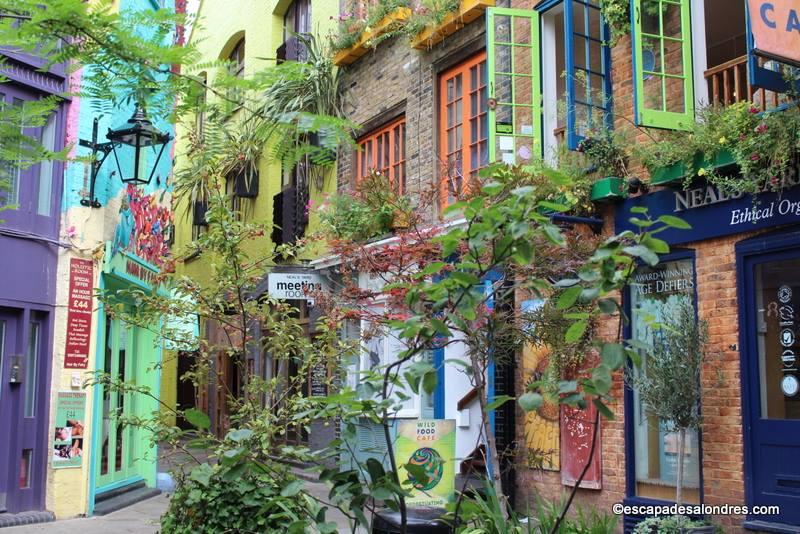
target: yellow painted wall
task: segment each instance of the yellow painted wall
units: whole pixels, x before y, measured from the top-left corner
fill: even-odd
[[[215,61],[226,57],[241,36],[245,36],[245,77],[250,77],[262,70],[274,65],[275,53],[283,41],[283,16],[291,0],[272,0],[267,2],[252,0],[238,0],[233,8],[229,0],[202,0],[198,14],[198,22],[193,28],[188,41],[197,48],[201,58],[200,63]],[[260,173],[259,194],[255,199],[242,199],[246,220],[271,223],[273,211],[273,197],[281,191],[282,178],[281,163],[272,159],[270,147],[266,147],[258,169]],[[338,0],[312,0],[311,13],[312,19],[311,28],[321,42],[325,42],[335,24],[334,18],[338,13]],[[191,220],[185,201],[175,207],[176,218],[175,249],[176,255],[180,258],[187,245],[191,243],[192,231]],[[179,273],[188,275],[197,280],[207,279],[210,267],[208,259],[201,255],[179,263],[176,268]],[[311,197],[314,205],[320,205],[324,195],[335,191],[335,173],[333,168],[325,182],[326,187],[321,192],[311,185]],[[186,130],[179,125],[177,129],[176,166],[180,167],[186,155]],[[268,235],[262,239],[249,243],[246,248],[255,253],[263,254],[274,247]],[[312,211],[306,235],[312,235],[319,226],[319,217]],[[310,249],[303,255],[303,259],[313,259],[325,252],[318,246]],[[212,80],[216,72],[208,71],[208,79]]]
[[[174,412],[170,411],[167,407],[175,407],[177,404],[177,391],[176,386],[178,378],[178,374],[177,359],[178,355],[176,351],[164,349],[162,353],[161,372],[161,376],[159,397],[162,402],[160,411],[162,415],[169,424],[176,425],[176,418]]]

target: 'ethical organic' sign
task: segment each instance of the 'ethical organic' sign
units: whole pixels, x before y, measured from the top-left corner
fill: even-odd
[[[800,65],[800,8],[795,0],[748,0],[750,27],[756,52],[771,57],[795,64]]]

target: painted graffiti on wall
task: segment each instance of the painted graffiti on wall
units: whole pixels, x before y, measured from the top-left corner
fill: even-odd
[[[173,228],[171,209],[159,201],[160,193],[145,194],[142,189],[129,184],[120,209],[120,215],[114,238],[114,252],[125,250],[157,266],[162,266],[169,260],[171,239]]]

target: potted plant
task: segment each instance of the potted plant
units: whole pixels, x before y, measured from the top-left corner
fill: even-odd
[[[576,150],[584,155],[589,165],[587,172],[597,176],[598,180],[592,185],[591,196],[592,201],[622,199],[628,195],[626,180],[628,176],[627,165],[628,156],[614,133],[606,129],[585,136],[579,143]]]
[[[645,359],[641,370],[627,375],[632,386],[638,392],[642,403],[650,414],[654,415],[667,430],[678,434],[678,443],[676,479],[676,502],[679,506],[683,500],[683,493],[686,433],[690,430],[700,430],[702,419],[699,409],[701,397],[700,374],[708,339],[708,324],[696,318],[694,308],[687,299],[681,299],[676,305],[665,309],[670,312],[661,324],[653,324],[652,337],[652,350]],[[655,534],[664,532],[691,533],[714,532],[713,527],[707,531],[708,522],[690,522],[688,518],[663,517],[652,519],[648,524],[650,529],[640,531]],[[661,522],[677,524],[678,530],[670,530],[661,526]]]
[[[651,517],[646,519],[638,524],[634,530],[634,534],[714,534],[717,527],[702,520],[694,520],[685,516],[677,516]]]

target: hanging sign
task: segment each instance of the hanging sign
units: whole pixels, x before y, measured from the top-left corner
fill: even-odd
[[[455,420],[414,419],[398,421],[397,440],[395,444],[395,458],[399,468],[399,477],[401,482],[408,480],[412,483],[412,496],[405,499],[408,505],[422,507],[444,507],[448,503],[454,502],[455,496]],[[413,465],[412,471],[417,473],[419,480],[405,466]]]
[[[328,291],[327,282],[321,275],[310,272],[271,272],[268,276],[268,291],[271,296],[277,299],[290,300],[306,300],[313,301],[315,292]]]
[[[326,363],[318,363],[311,368],[310,377],[310,397],[326,397],[328,394],[328,369]]]
[[[750,30],[753,41],[753,48],[757,54],[777,59],[784,62],[800,65],[800,7],[795,0],[748,0]]]
[[[71,258],[70,263],[67,311],[66,341],[64,367],[70,369],[87,369],[91,335],[93,287],[93,261],[83,259]]]
[[[84,431],[86,400],[86,392],[57,392],[56,415],[54,425],[54,431],[52,445],[52,468],[61,468],[80,467],[82,463],[84,444]]]

